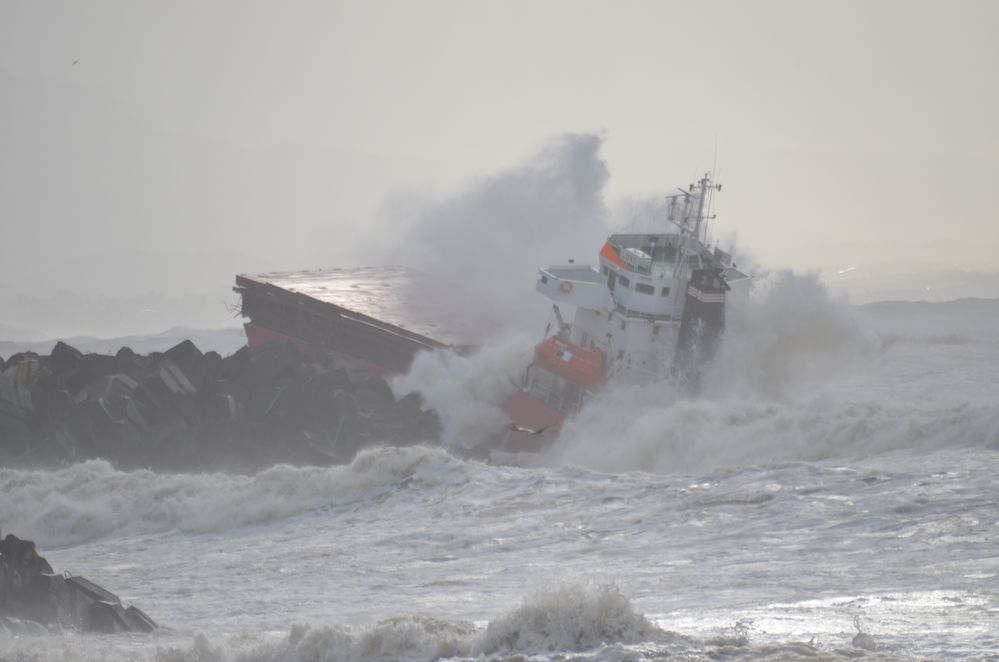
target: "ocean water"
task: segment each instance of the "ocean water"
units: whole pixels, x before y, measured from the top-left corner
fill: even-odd
[[[733,304],[728,335],[697,399],[678,395],[669,384],[619,387],[594,399],[548,452],[482,463],[438,447],[372,448],[348,466],[325,468],[277,466],[253,475],[122,472],[100,460],[44,472],[0,469],[0,528],[34,540],[55,568],[88,576],[143,609],[166,628],[151,635],[0,634],[0,660],[314,661],[479,659],[486,660],[999,660],[999,331],[999,302],[980,301],[853,308],[830,300],[814,279],[786,277],[762,284],[752,296]],[[470,446],[496,422],[495,409],[531,348],[523,339],[465,358],[425,356],[396,389],[419,388],[443,414],[449,445]]]

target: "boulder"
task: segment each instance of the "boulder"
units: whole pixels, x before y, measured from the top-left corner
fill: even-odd
[[[107,459],[124,468],[140,466],[179,470],[257,469],[276,462],[319,463],[349,462],[358,449],[371,444],[403,444],[432,441],[439,437],[439,420],[415,395],[396,401],[386,381],[333,356],[314,357],[305,354],[292,344],[273,344],[251,350],[246,347],[225,358],[214,352],[202,353],[191,341],[184,341],[166,351],[142,356],[123,346],[114,356],[84,353],[60,341],[49,356],[27,354],[11,356],[0,373],[0,462],[30,464],[77,461],[94,457]]]
[[[0,543],[0,629],[14,633],[29,632],[38,624],[51,628],[63,628],[106,633],[129,632],[150,632],[156,628],[156,623],[143,612],[134,606],[124,606],[116,595],[85,578],[64,574],[55,574],[47,561],[37,554],[34,543],[9,534]]]

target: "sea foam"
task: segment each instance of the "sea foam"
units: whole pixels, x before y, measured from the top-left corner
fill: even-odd
[[[464,463],[440,449],[411,447],[370,449],[360,453],[350,465],[331,467],[294,467],[282,464],[252,475],[210,474],[162,474],[144,470],[120,471],[104,460],[93,460],[52,471],[0,469],[0,519],[5,530],[36,542],[43,547],[71,545],[115,534],[145,534],[177,530],[193,532],[212,532],[291,517],[323,507],[394,492],[410,481],[463,480]]]

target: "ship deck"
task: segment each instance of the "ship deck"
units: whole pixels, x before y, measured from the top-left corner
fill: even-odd
[[[447,321],[436,318],[431,300],[425,300],[428,295],[415,286],[415,274],[404,267],[364,267],[315,270],[311,271],[280,271],[240,275],[238,279],[302,295],[318,301],[336,306],[350,312],[424,337],[442,345],[461,347],[473,345],[477,342],[458,320]]]

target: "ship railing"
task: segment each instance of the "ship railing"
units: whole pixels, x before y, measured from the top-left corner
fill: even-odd
[[[673,317],[672,314],[652,314],[627,308],[621,304],[617,304],[614,310],[627,318],[636,319],[642,319],[655,322],[658,321],[673,321]]]

